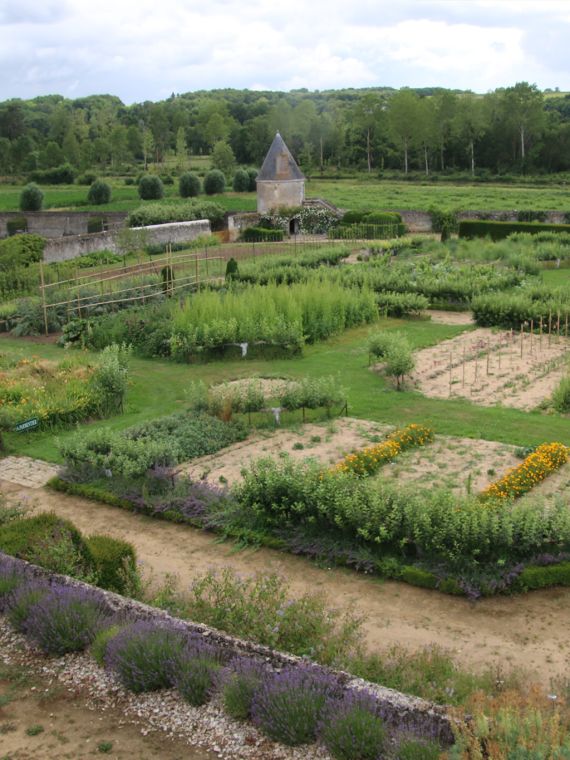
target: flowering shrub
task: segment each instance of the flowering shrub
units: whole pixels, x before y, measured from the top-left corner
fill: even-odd
[[[107,643],[105,654],[105,666],[115,672],[122,684],[131,691],[138,693],[166,688],[173,686],[173,672],[172,663],[178,661],[184,648],[185,641],[183,633],[178,629],[172,627],[160,626],[152,622],[139,621],[125,627]]]
[[[198,706],[206,703],[214,691],[216,683],[216,677],[221,667],[220,663],[215,660],[217,654],[214,648],[200,640],[194,640],[186,648],[181,655],[172,662],[172,682],[186,702],[194,706]]]
[[[339,688],[338,681],[332,676],[319,668],[308,666],[289,667],[278,673],[274,673],[267,677],[255,694],[252,707],[253,722],[273,740],[289,745],[297,745],[311,742],[316,738],[318,727],[327,701],[337,693]]]
[[[22,583],[15,588],[14,592],[9,596],[4,605],[7,612],[7,618],[11,625],[18,631],[24,633],[27,631],[26,622],[31,609],[36,604],[43,598],[48,591],[47,585],[40,581]]]
[[[403,451],[413,448],[423,446],[433,441],[434,437],[433,430],[425,426],[413,423],[404,428],[396,430],[387,436],[386,440],[348,455],[333,468],[333,472],[350,472],[358,476],[372,475],[385,464],[393,460]]]
[[[509,470],[503,477],[488,486],[481,492],[480,496],[482,500],[499,499],[514,499],[523,495],[568,461],[569,448],[558,442],[540,444],[519,466]]]
[[[245,720],[251,717],[251,712],[254,695],[259,688],[268,671],[267,666],[262,662],[251,657],[238,656],[230,662],[228,668],[221,673],[220,682],[224,707],[227,713],[235,719]]]
[[[332,700],[329,704],[324,724],[320,732],[323,742],[335,760],[376,760],[381,757],[385,738],[385,731],[383,723],[378,713],[379,709],[378,702],[373,693],[364,691],[358,692],[353,691],[346,694],[342,700]]]
[[[95,594],[88,591],[63,586],[52,589],[30,606],[22,627],[27,635],[44,651],[50,654],[59,655],[86,649],[92,642],[96,635],[109,622],[109,611],[105,603]]]

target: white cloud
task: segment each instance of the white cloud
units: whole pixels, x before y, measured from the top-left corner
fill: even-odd
[[[523,80],[570,90],[570,68],[566,41],[570,32],[568,1],[492,0],[401,0],[398,4],[381,0],[362,0],[352,6],[343,0],[291,0],[285,5],[266,0],[160,0],[100,0],[95,4],[74,0],[56,4],[50,0],[3,0],[0,15],[0,97],[28,97],[49,92],[75,93],[112,92],[127,101],[163,98],[171,93],[218,87],[249,87],[276,89],[387,85],[397,87],[438,85],[484,91]]]

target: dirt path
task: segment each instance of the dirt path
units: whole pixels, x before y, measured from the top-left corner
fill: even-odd
[[[211,534],[133,514],[93,502],[44,490],[31,491],[0,481],[0,488],[13,500],[23,496],[36,503],[36,509],[51,510],[73,521],[82,531],[106,533],[133,542],[144,566],[159,580],[169,573],[177,574],[183,586],[210,568],[231,567],[244,574],[260,571],[277,571],[288,578],[294,593],[322,590],[336,607],[355,611],[366,616],[365,632],[370,649],[383,649],[397,643],[412,649],[437,644],[450,650],[462,665],[477,668],[500,664],[504,671],[514,666],[532,670],[545,685],[552,677],[568,672],[570,664],[570,589],[555,589],[510,597],[498,597],[473,604],[465,600],[395,582],[383,582],[348,570],[319,568],[304,559],[265,549],[236,553],[232,544],[218,544]]]
[[[28,673],[24,667],[10,669],[3,666],[0,676],[0,695],[4,697],[4,704],[0,708],[0,746],[2,757],[11,760],[29,760],[40,758],[44,760],[77,760],[85,758],[106,757],[116,760],[152,760],[157,757],[163,760],[214,760],[215,755],[200,749],[191,747],[186,741],[166,737],[164,733],[144,728],[147,734],[143,735],[140,727],[126,720],[119,710],[95,712],[87,707],[91,697],[67,691],[62,685]]]

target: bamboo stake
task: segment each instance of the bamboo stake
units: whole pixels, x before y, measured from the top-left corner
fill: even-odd
[[[42,297],[42,306],[43,312],[45,333],[47,337],[49,333],[48,322],[46,302],[45,291],[45,283],[44,274],[43,261],[40,261],[40,279],[41,285],[40,285]]]
[[[489,371],[490,355],[490,339],[488,339],[487,342],[487,346],[486,367],[486,373],[488,377],[490,373]]]
[[[552,345],[551,344],[551,338],[552,318],[552,313],[553,312],[549,311],[548,328],[548,346]]]
[[[450,352],[449,357],[449,395],[451,398],[452,388],[452,352]]]
[[[523,355],[523,335],[524,337],[523,328],[523,323],[521,323],[520,330],[520,356],[522,359]]]
[[[465,343],[463,346],[463,355],[462,376],[462,388],[466,387],[465,386],[465,370],[466,352]]]
[[[541,315],[540,317],[539,336],[539,349],[542,350],[542,343],[543,325],[543,319]]]
[[[530,333],[530,353],[532,356],[533,346],[533,338],[534,322],[532,318],[531,320]]]

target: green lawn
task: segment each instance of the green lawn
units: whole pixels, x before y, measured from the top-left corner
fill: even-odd
[[[345,180],[311,180],[306,183],[306,194],[310,197],[322,197],[342,208],[359,209],[407,209],[426,210],[433,206],[453,209],[474,210],[505,210],[522,209],[570,211],[570,194],[566,186],[540,187],[492,184],[468,184],[405,182],[362,178]],[[127,186],[120,180],[108,179],[113,191],[112,202],[101,206],[92,206],[87,203],[88,186],[68,185],[41,186],[45,194],[44,209],[75,209],[99,211],[130,211],[141,203],[135,186]],[[256,207],[256,193],[239,193],[227,192],[221,195],[199,197],[214,200],[222,205],[226,211],[254,211]],[[0,211],[18,211],[21,186],[11,185],[0,185]],[[176,183],[164,186],[165,198],[183,200],[178,197],[178,187]]]
[[[78,210],[98,212],[113,211],[123,211],[128,212],[144,203],[139,199],[136,186],[127,186],[118,182],[109,181],[112,186],[112,199],[110,203],[96,206],[91,205],[87,201],[88,186],[62,185],[41,186],[44,193],[44,209]],[[241,193],[227,192],[219,195],[200,196],[200,200],[212,200],[222,205],[225,210],[252,211],[256,210],[256,198],[254,193]],[[0,185],[0,211],[19,211],[19,200],[22,186],[8,185]],[[165,198],[183,203],[187,202],[179,197],[177,184],[165,186]]]
[[[553,268],[551,269],[544,269],[541,273],[542,278],[548,285],[556,287],[566,285],[570,283],[570,266],[558,269]]]
[[[523,186],[484,184],[448,184],[399,182],[384,180],[359,181],[355,180],[315,180],[306,183],[306,194],[310,197],[323,197],[341,208],[354,209],[404,209],[427,210],[433,206],[450,209],[471,210],[506,210],[521,209],[570,211],[570,194],[567,187],[561,186],[542,188]]]
[[[213,383],[257,374],[267,376],[314,376],[338,374],[339,382],[348,389],[349,415],[361,418],[401,425],[414,421],[432,425],[437,433],[500,441],[520,445],[530,445],[549,440],[559,440],[570,445],[570,422],[566,418],[497,407],[480,407],[464,400],[445,400],[429,399],[416,392],[396,392],[389,383],[369,370],[367,365],[366,340],[370,327],[354,328],[325,343],[307,347],[303,357],[291,360],[214,362],[206,365],[183,365],[165,361],[132,359],[132,382],[124,415],[82,427],[81,430],[104,428],[118,429],[184,408],[185,400],[184,392],[191,381],[198,380]],[[12,452],[58,462],[57,439],[73,435],[74,429],[56,432],[8,434],[7,443]],[[389,319],[379,321],[379,326],[404,331],[415,348],[428,346],[452,337],[463,331],[464,327]],[[15,350],[28,357],[33,355],[45,358],[62,358],[62,350],[54,346],[3,338],[0,342],[0,350]]]

